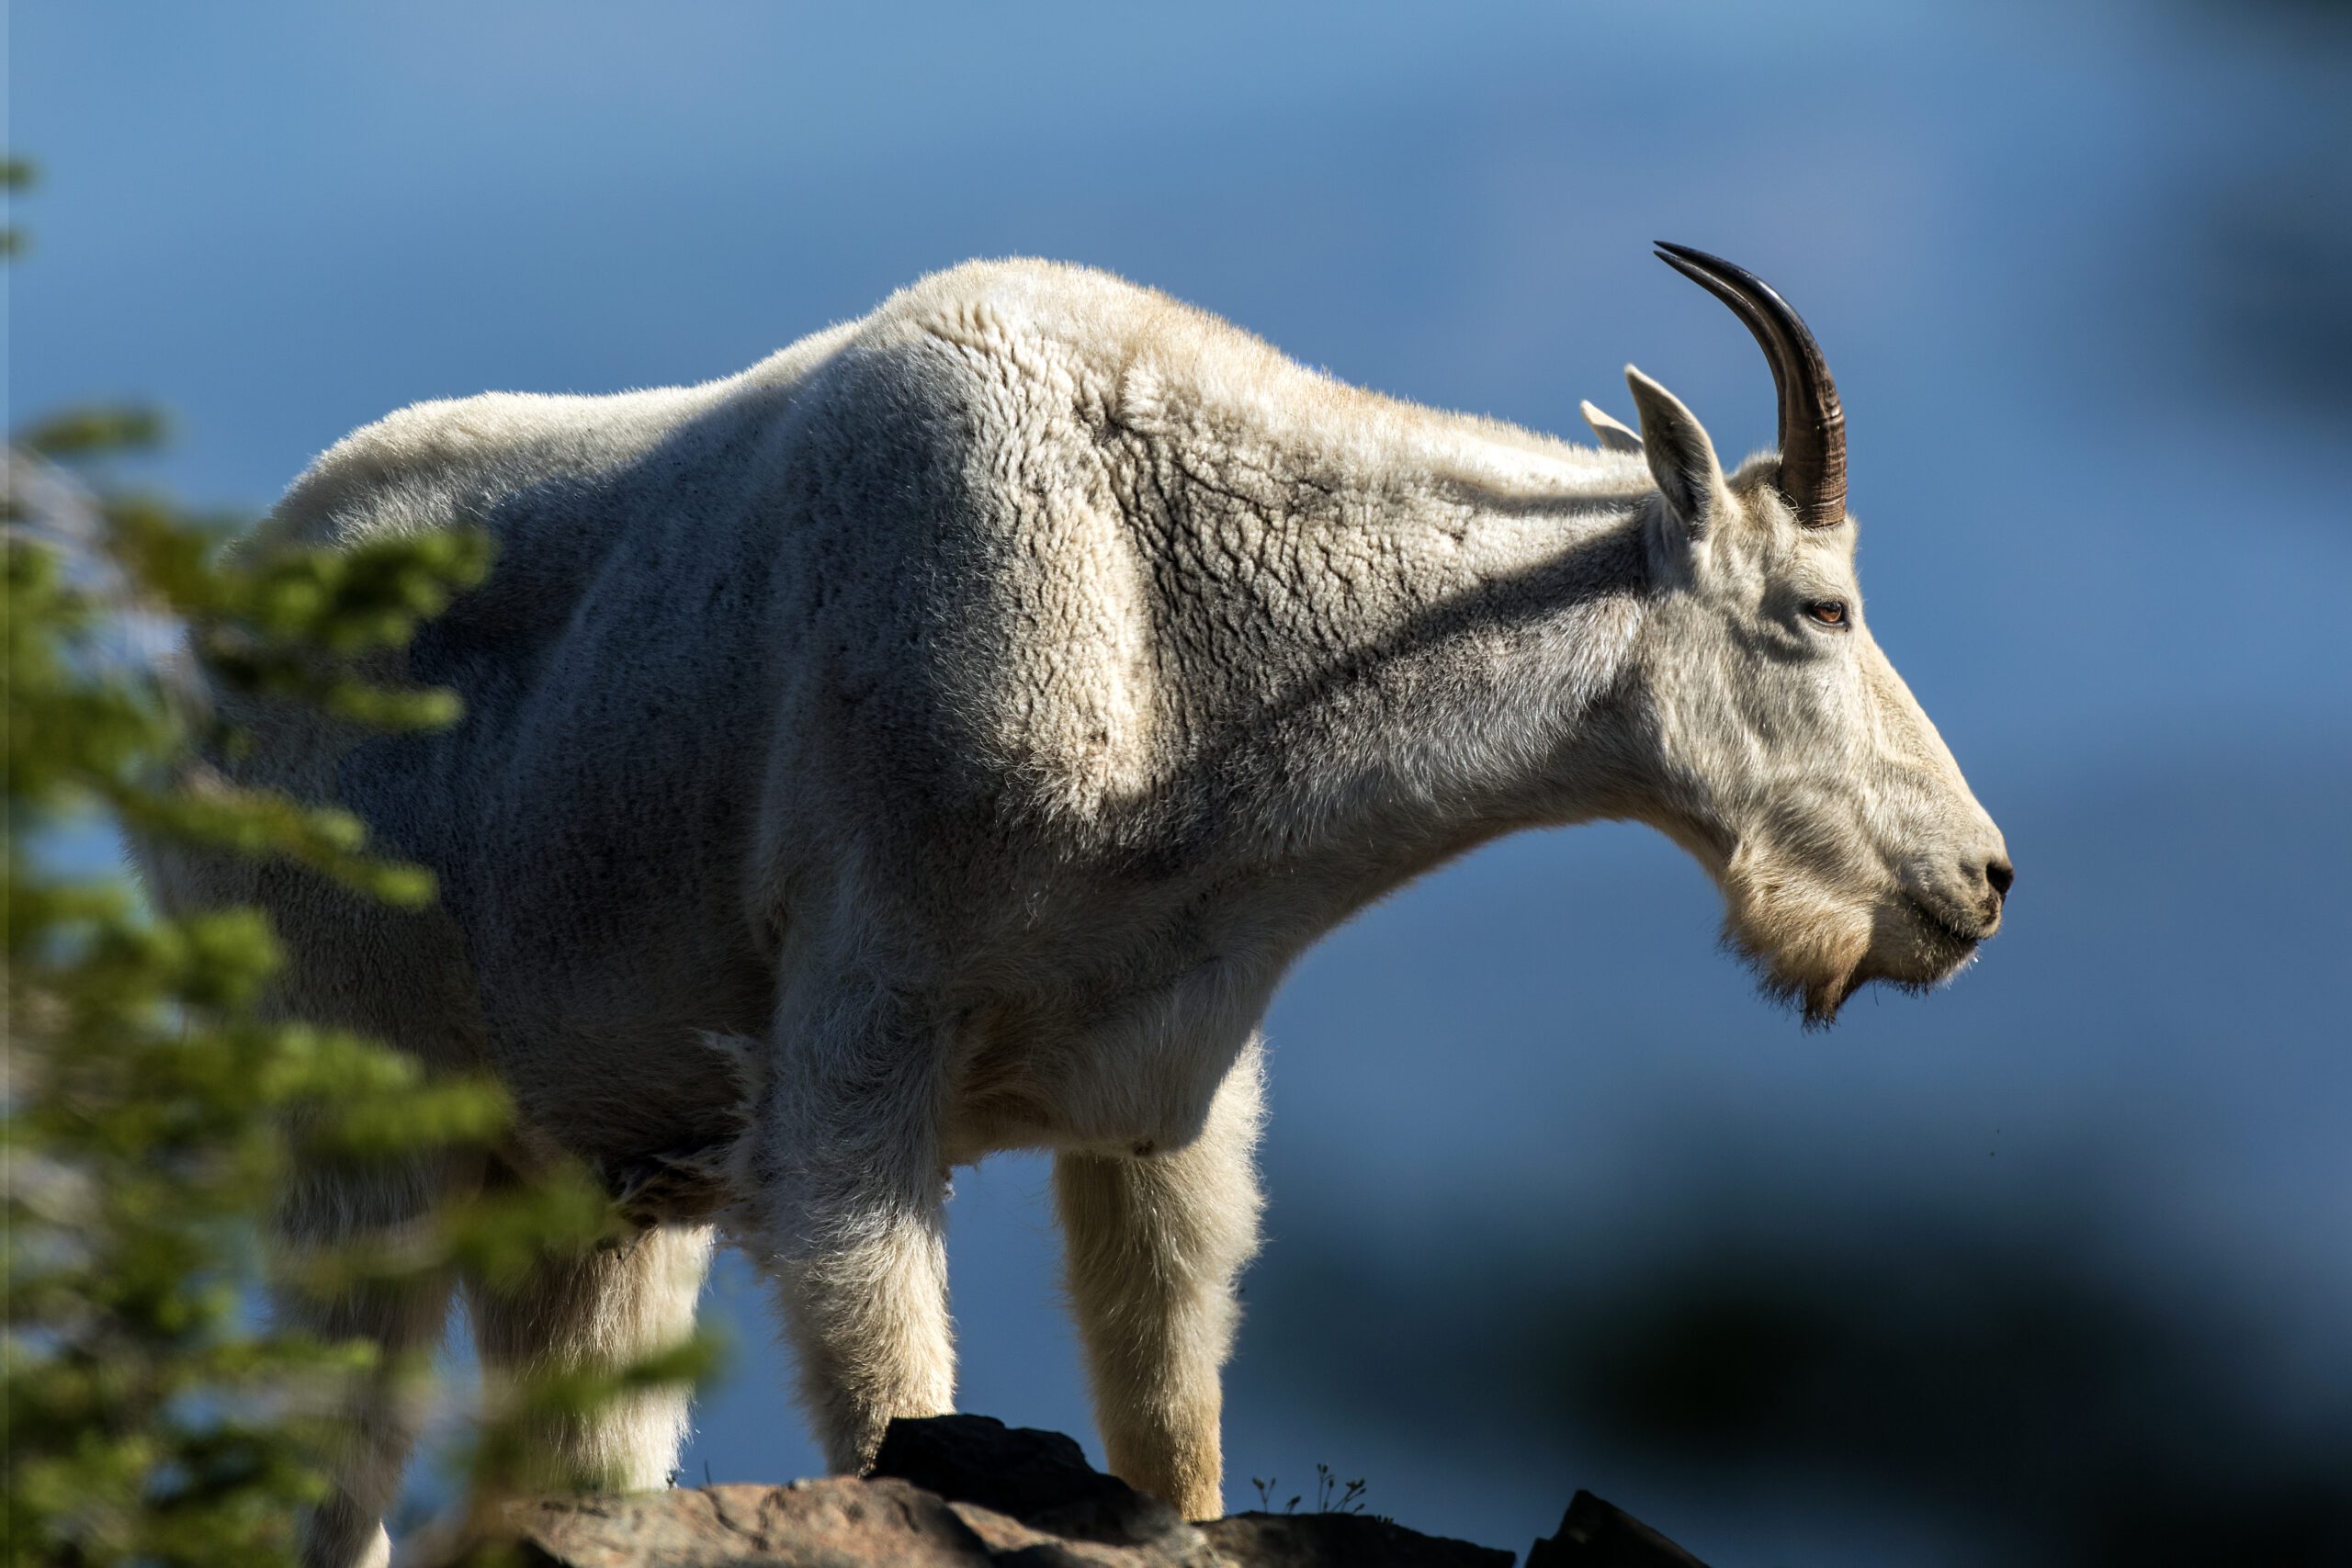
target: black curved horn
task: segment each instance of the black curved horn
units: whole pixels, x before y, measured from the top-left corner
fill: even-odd
[[[1846,446],[1842,404],[1818,344],[1797,312],[1770,286],[1737,265],[1686,246],[1657,241],[1658,257],[1718,298],[1747,326],[1770,361],[1779,398],[1779,440],[1781,456],[1781,488],[1805,527],[1831,527],[1845,519]]]

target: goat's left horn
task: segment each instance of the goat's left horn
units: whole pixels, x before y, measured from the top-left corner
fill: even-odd
[[[1782,489],[1804,527],[1828,527],[1844,521],[1846,495],[1846,443],[1842,405],[1817,342],[1796,311],[1768,284],[1736,265],[1686,246],[1657,241],[1658,257],[1724,301],[1749,329],[1769,358],[1778,394]]]

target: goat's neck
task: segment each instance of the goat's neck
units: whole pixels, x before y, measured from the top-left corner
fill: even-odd
[[[1163,712],[1204,801],[1221,794],[1224,821],[1315,859],[1317,842],[1391,843],[1395,868],[1366,863],[1350,875],[1398,879],[1476,840],[1523,824],[1597,814],[1612,806],[1579,781],[1578,736],[1597,706],[1619,683],[1643,617],[1648,578],[1639,524],[1646,490],[1623,462],[1575,449],[1509,444],[1478,422],[1430,417],[1414,440],[1372,462],[1351,448],[1198,428],[1147,444],[1138,501],[1159,536]]]

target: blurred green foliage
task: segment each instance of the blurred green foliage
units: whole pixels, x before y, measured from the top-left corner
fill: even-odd
[[[356,818],[267,792],[184,788],[173,764],[194,746],[236,743],[207,728],[159,650],[179,636],[214,680],[379,730],[433,727],[458,717],[450,693],[386,687],[362,671],[487,571],[485,540],[454,534],[340,552],[276,548],[222,555],[223,524],[108,480],[108,458],[160,439],[163,421],[141,408],[95,408],[38,420],[9,438],[6,510],[7,1060],[0,1156],[6,1170],[6,1560],[9,1564],[263,1564],[294,1560],[294,1520],[324,1489],[321,1461],[337,1440],[337,1389],[370,1370],[368,1350],[274,1327],[261,1309],[273,1191],[291,1158],[360,1160],[497,1143],[510,1112],[493,1083],[426,1078],[413,1060],[347,1033],[277,1019],[261,1006],[280,950],[259,911],[231,908],[168,919],[143,907],[117,871],[57,850],[100,830],[288,860],[379,899],[413,906],[434,896],[428,873],[374,854]],[[537,1249],[611,1242],[609,1204],[582,1172],[447,1208],[392,1252],[335,1255],[300,1283],[311,1289],[463,1265],[493,1279],[519,1270]],[[706,1376],[709,1348],[700,1340],[641,1365],[579,1371],[514,1390],[480,1423],[465,1463],[477,1501],[532,1481],[527,1432],[638,1385]],[[9,160],[0,179],[21,187],[28,167]]]

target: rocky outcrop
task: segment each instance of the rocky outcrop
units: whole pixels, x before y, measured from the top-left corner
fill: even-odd
[[[846,1568],[888,1564],[914,1568],[958,1568],[994,1561],[984,1541],[948,1504],[903,1482],[835,1479],[775,1486],[745,1484],[662,1492],[542,1500],[510,1510],[509,1520],[522,1538],[525,1562],[578,1568]]]
[[[1241,1514],[1212,1521],[1186,1522],[1169,1505],[1091,1469],[1075,1441],[1057,1433],[1010,1428],[984,1416],[956,1416],[893,1423],[870,1477],[538,1500],[509,1508],[507,1521],[533,1568],[973,1568],[994,1563],[1031,1568],[1512,1568],[1513,1553],[1418,1533],[1385,1519],[1360,1514]],[[1556,1537],[1536,1543],[1528,1568],[1702,1568],[1695,1560],[1609,1506],[1580,1493]]]

